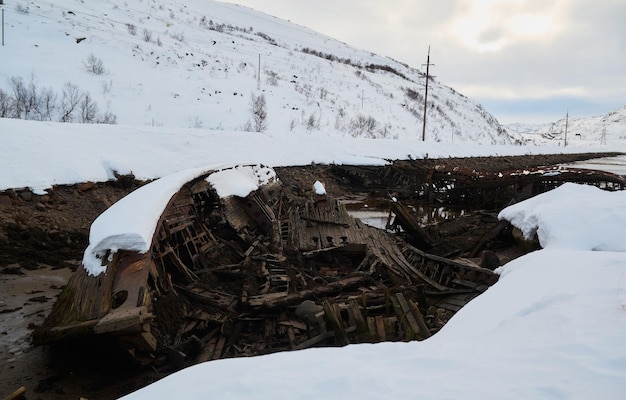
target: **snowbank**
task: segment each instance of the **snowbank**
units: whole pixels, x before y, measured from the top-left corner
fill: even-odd
[[[521,230],[526,238],[531,239],[536,233],[542,247],[552,249],[571,249],[601,251],[626,251],[626,191],[608,192],[592,186],[566,183],[558,188],[509,207],[500,212],[499,219],[506,219]]]

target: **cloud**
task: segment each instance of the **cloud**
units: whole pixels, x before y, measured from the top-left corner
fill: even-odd
[[[451,25],[451,38],[460,42],[469,48],[479,52],[492,51],[499,51],[509,45],[524,41],[532,41],[541,42],[550,41],[561,32],[561,18],[563,11],[563,7],[560,2],[505,0],[477,0],[470,2],[465,2],[465,7],[461,12],[454,16]]]

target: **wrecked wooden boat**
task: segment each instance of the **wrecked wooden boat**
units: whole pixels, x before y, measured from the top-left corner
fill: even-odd
[[[435,204],[466,206],[477,208],[501,208],[509,204],[511,200],[520,201],[555,188],[566,182],[571,182],[595,186],[604,190],[614,191],[626,189],[626,178],[612,173],[597,170],[560,166],[547,166],[507,170],[485,171],[444,164],[436,164],[429,168],[413,163],[409,160],[400,160],[381,167],[332,166],[332,172],[346,182],[358,186],[366,186],[373,190],[393,190],[402,194],[404,198]]]
[[[424,339],[438,331],[453,313],[496,281],[498,276],[491,270],[427,254],[391,232],[374,228],[351,216],[339,199],[312,191],[297,194],[281,184],[269,168],[261,166],[239,166],[193,173],[173,190],[170,183],[163,192],[152,189],[159,181],[148,184],[130,195],[143,200],[119,215],[128,215],[149,210],[155,218],[149,235],[125,236],[123,242],[115,232],[90,246],[101,273],[79,268],[71,278],[43,325],[34,332],[34,343],[43,344],[106,336],[114,339],[138,359],[154,364],[180,367],[192,363],[223,358],[255,355],[316,346],[340,346],[354,343]],[[216,176],[243,173],[263,184],[243,195],[223,195]],[[162,197],[158,207],[151,203],[158,196]],[[123,205],[105,212],[121,212]]]

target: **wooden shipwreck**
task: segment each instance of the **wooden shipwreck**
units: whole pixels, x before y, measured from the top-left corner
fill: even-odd
[[[421,340],[435,333],[455,311],[496,282],[497,276],[491,270],[429,254],[413,246],[391,232],[373,228],[350,216],[341,202],[328,195],[318,195],[312,192],[297,196],[276,179],[244,197],[220,197],[206,178],[211,173],[205,173],[183,185],[171,199],[160,217],[148,253],[120,250],[104,258],[106,272],[94,277],[81,267],[74,273],[45,322],[34,334],[35,344],[42,344],[99,336],[111,337],[136,357],[157,364],[181,366],[191,363],[229,357],[247,356],[315,346],[340,346],[352,343]]]

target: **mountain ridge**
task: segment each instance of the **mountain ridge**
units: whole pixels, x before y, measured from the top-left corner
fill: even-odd
[[[101,114],[109,113],[119,124],[208,128],[215,130],[250,130],[252,99],[263,95],[266,102],[266,129],[290,133],[381,138],[409,138],[422,136],[424,76],[422,72],[403,63],[362,50],[305,28],[239,5],[209,1],[167,2],[146,0],[131,5],[117,0],[89,4],[62,0],[18,3],[14,6],[4,5],[10,20],[6,35],[7,64],[0,74],[6,81],[18,77],[41,88],[49,88],[62,98],[64,85],[70,82],[92,97]],[[431,78],[429,82],[426,139],[440,142],[469,141],[490,144],[520,143],[517,134],[507,131],[482,106]],[[100,62],[100,74],[89,70],[90,60]],[[0,89],[11,92],[0,80]]]
[[[605,144],[609,142],[622,141],[626,140],[626,105],[602,115],[587,117],[577,117],[567,115],[557,121],[537,124],[508,124],[504,127],[510,132],[522,136],[527,144],[541,145],[559,142],[576,145],[595,144]]]

